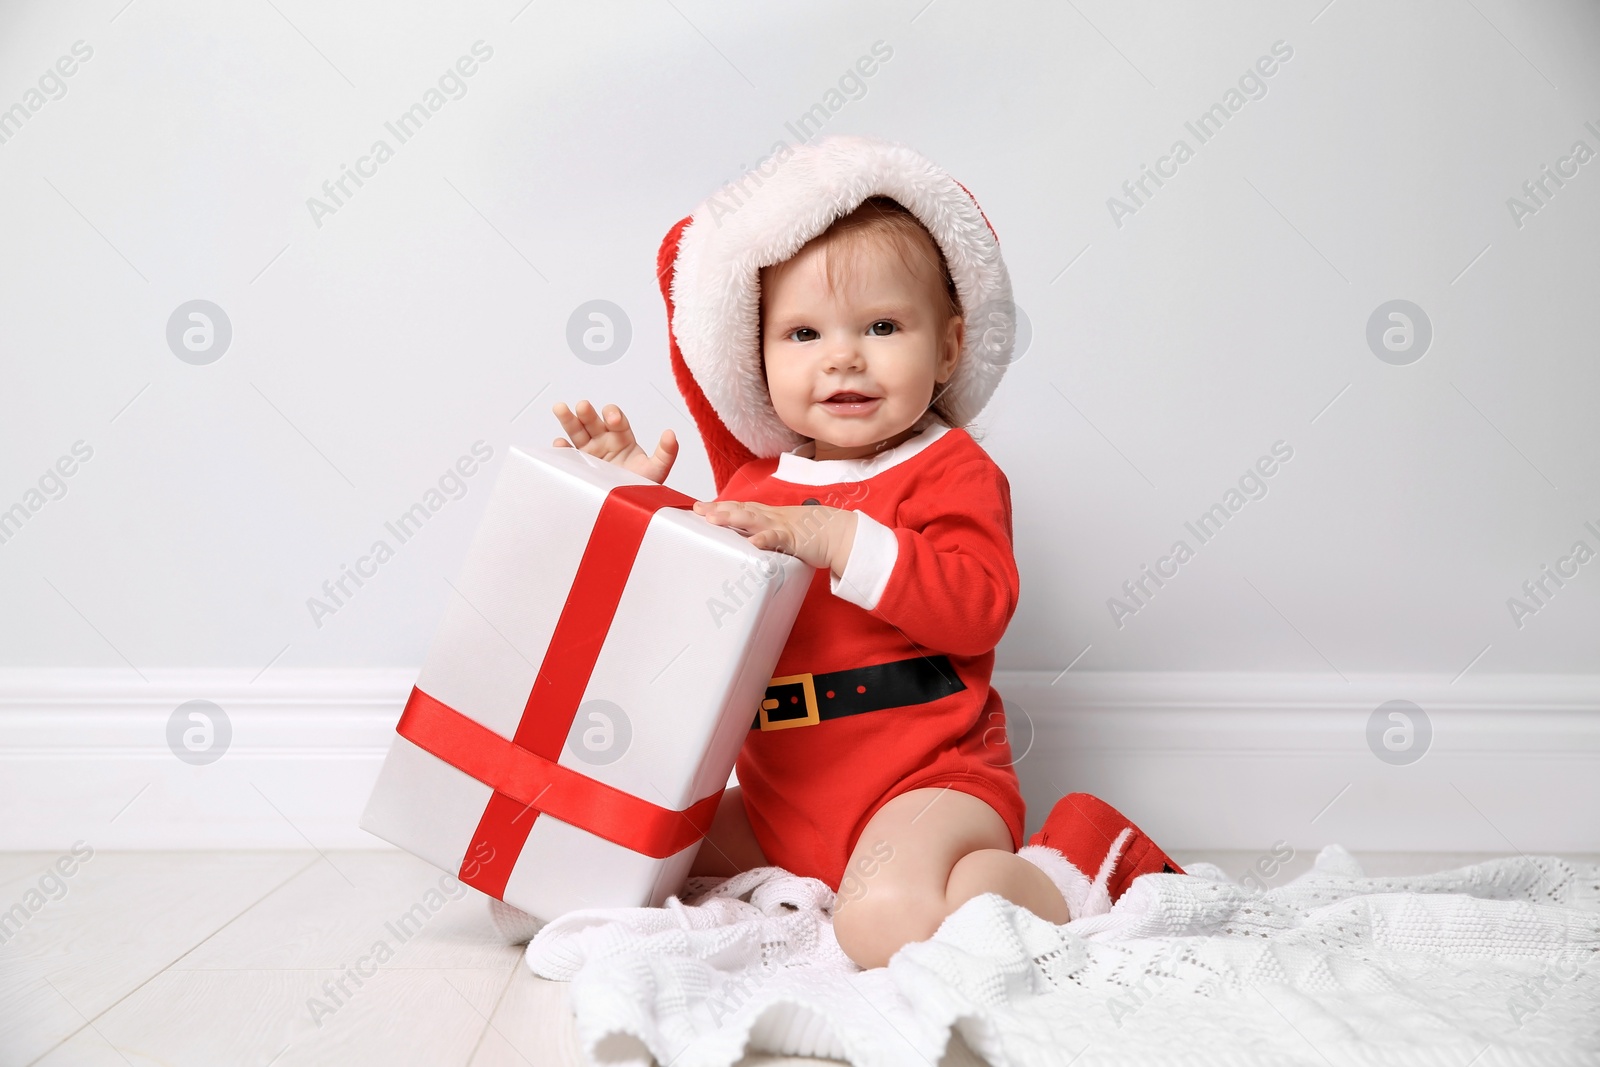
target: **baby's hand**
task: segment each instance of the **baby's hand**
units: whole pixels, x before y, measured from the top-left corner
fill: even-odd
[[[695,502],[692,510],[716,525],[727,526],[742,534],[754,547],[782,552],[796,557],[813,567],[827,568],[835,575],[842,575],[850,555],[858,521],[857,512],[820,505],[770,506],[755,502],[716,500]]]
[[[664,431],[654,455],[647,454],[637,442],[626,417],[615,404],[606,405],[602,415],[586,400],[579,400],[575,413],[564,403],[558,403],[551,409],[572,441],[557,437],[552,444],[557,447],[576,447],[587,454],[621,466],[658,484],[664,483],[677,455],[679,445],[671,428]]]

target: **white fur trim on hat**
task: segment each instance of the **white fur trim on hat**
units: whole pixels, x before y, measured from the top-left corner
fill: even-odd
[[[991,397],[1011,358],[1012,330],[993,328],[1014,315],[1009,278],[994,234],[973,198],[945,171],[905,145],[867,137],[834,136],[780,150],[763,165],[699,205],[681,236],[671,281],[674,334],[686,365],[728,430],[757,457],[771,457],[807,440],[780,420],[770,400],[760,361],[759,314],[759,269],[788,260],[835,221],[875,194],[891,196],[924,224],[940,246],[959,295],[965,319],[965,350],[941,397],[955,421],[964,424],[977,416]]]

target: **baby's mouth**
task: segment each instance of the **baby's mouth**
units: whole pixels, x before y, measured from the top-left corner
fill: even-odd
[[[874,410],[882,398],[851,391],[838,391],[819,404],[832,414],[845,416],[866,414]]]

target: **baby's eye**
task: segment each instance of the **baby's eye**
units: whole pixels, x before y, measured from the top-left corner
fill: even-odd
[[[798,334],[811,334],[815,335],[818,332],[809,327],[800,327],[793,331],[788,336],[792,339],[803,341],[815,339],[811,337],[797,337]]]
[[[895,323],[890,320],[880,320],[872,324],[870,328],[874,332],[874,336],[889,336],[897,327]],[[886,332],[877,332],[880,326],[888,328]]]

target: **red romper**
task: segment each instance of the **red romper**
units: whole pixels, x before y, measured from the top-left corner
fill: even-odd
[[[990,685],[994,651],[1016,608],[1020,582],[1013,554],[1009,484],[1002,471],[966,431],[938,424],[873,458],[817,461],[792,453],[749,461],[737,471],[716,498],[786,506],[814,502],[861,513],[848,564],[840,578],[818,567],[773,676],[819,674],[916,657],[944,655],[966,688],[923,703],[883,708],[783,729],[752,729],[735,764],[746,814],[768,863],[821,880],[836,892],[855,844],[873,814],[892,797],[913,788],[950,786],[986,801],[1007,823],[1015,850],[1023,845],[1024,803],[1012,761],[1001,697]],[[831,699],[820,685],[815,695],[819,707]]]

